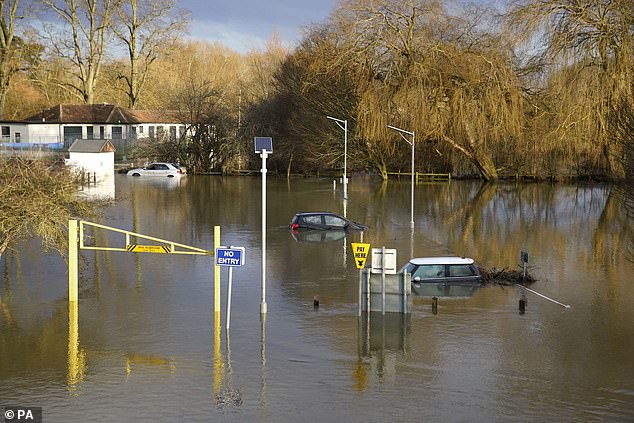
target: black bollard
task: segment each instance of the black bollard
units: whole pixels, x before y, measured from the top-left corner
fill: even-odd
[[[526,305],[526,300],[524,299],[520,299],[519,302],[519,311],[521,315],[525,313]]]
[[[315,295],[313,299],[313,305],[315,310],[317,310],[319,307],[320,302],[319,299],[319,295]]]
[[[437,313],[438,303],[438,299],[437,297],[433,297],[432,300],[432,311],[435,316]]]

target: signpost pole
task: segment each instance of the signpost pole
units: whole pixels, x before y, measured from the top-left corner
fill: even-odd
[[[228,274],[228,287],[227,306],[226,325],[226,329],[229,330],[230,326],[231,305],[232,299],[232,277],[233,267],[229,267]]]
[[[262,293],[261,304],[260,308],[261,316],[263,316],[267,313],[266,294],[266,172],[267,174],[266,162],[267,156],[273,152],[272,142],[272,138],[268,137],[255,137],[255,154],[259,153],[262,160],[262,166],[261,170],[262,176],[262,252],[261,275],[261,285]]]
[[[261,155],[262,161],[262,170],[261,168],[262,176],[262,260],[261,267],[262,265],[261,290],[261,307],[260,311],[262,315],[267,313],[266,294],[266,175],[267,171],[266,164],[267,154],[266,150],[263,150]]]
[[[78,220],[69,220],[68,230],[69,232],[69,292],[69,302],[74,302],[78,301]]]
[[[220,266],[214,260],[214,313],[220,313]],[[216,252],[220,245],[220,226],[214,226],[214,251]]]

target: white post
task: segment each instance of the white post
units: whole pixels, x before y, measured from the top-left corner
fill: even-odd
[[[340,128],[344,130],[344,159],[343,184],[343,198],[347,200],[347,137],[348,130],[347,127],[347,120],[340,119],[329,116],[325,116],[329,119],[335,121]],[[343,127],[342,125],[343,122]]]
[[[232,274],[233,268],[234,267],[230,266],[228,272],[228,284],[227,305],[226,326],[227,331],[229,330],[230,326],[231,305],[232,299]]]
[[[414,170],[415,168],[415,132],[413,131],[411,132],[389,125],[387,127],[394,130],[399,132],[399,134],[407,143],[411,145],[411,193],[410,216],[410,227],[414,229],[414,192],[415,180],[414,182],[415,174]],[[402,134],[404,133],[412,136],[411,142]]]
[[[347,200],[347,182],[348,184],[347,177],[347,132],[348,134],[347,125],[347,120],[344,120],[344,159],[343,188],[343,194],[344,200]]]
[[[382,315],[385,315],[386,301],[385,285],[386,283],[385,261],[385,257],[386,251],[385,246],[382,246],[381,255],[381,272],[382,300]]]
[[[261,168],[262,176],[262,264],[261,262],[262,269],[261,290],[262,288],[261,299],[261,314],[267,314],[266,293],[266,177],[267,169],[266,167],[267,151],[263,149],[261,154],[262,162],[262,170]]]
[[[415,167],[414,162],[415,164],[415,132],[412,132],[411,155],[411,215],[410,224],[411,228],[414,228],[414,192],[415,180],[414,182],[415,174],[414,176]]]

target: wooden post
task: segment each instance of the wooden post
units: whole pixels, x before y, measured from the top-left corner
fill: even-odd
[[[68,228],[69,238],[68,244],[69,248],[69,257],[68,261],[69,265],[69,283],[68,288],[69,302],[76,302],[78,299],[78,220],[69,220]]]
[[[434,315],[437,314],[438,303],[438,299],[437,297],[433,297],[432,300],[432,311]]]

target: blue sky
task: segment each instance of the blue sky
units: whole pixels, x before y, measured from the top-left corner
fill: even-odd
[[[302,38],[302,26],[324,22],[328,15],[334,8],[337,0],[179,0],[179,6],[191,11],[190,38],[212,41],[217,41],[239,52],[243,53],[253,49],[261,48],[266,40],[271,38],[274,31],[278,33],[282,41],[294,45]]]

